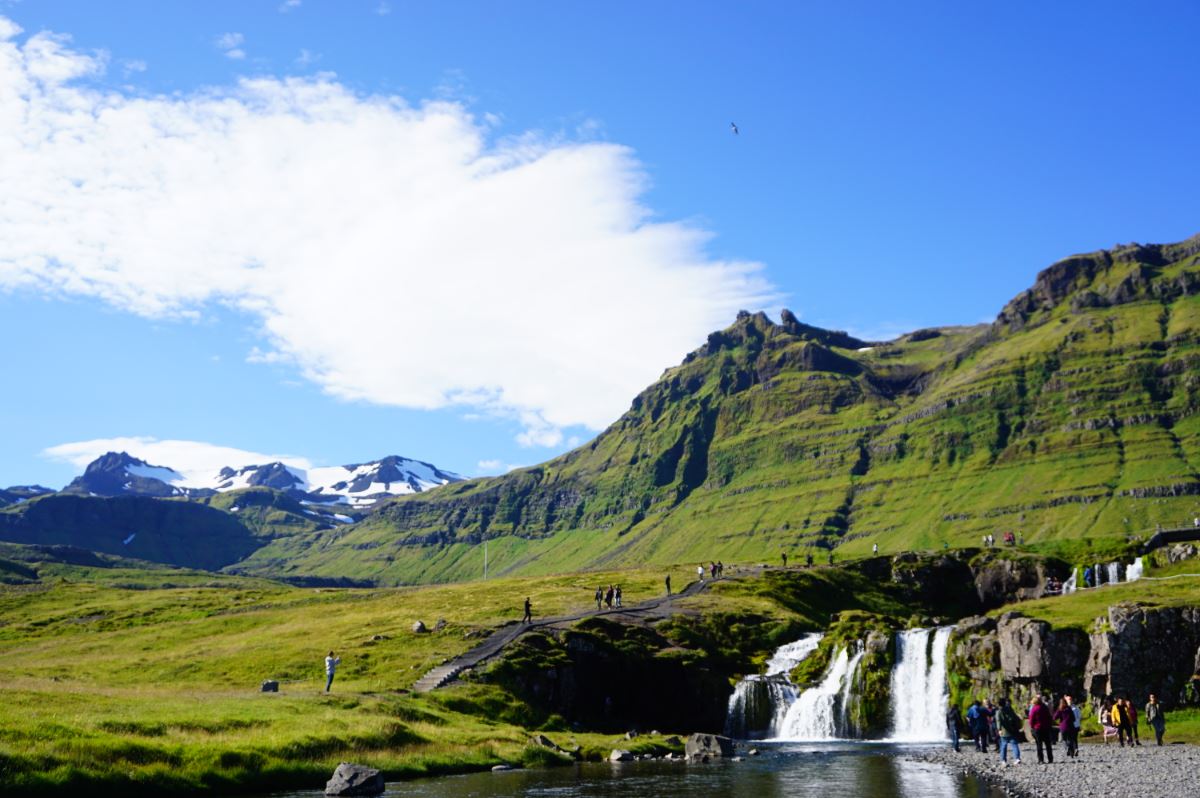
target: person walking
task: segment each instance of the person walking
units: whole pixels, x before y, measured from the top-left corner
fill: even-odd
[[[1065,697],[1074,719],[1069,756],[1078,757],[1079,752],[1078,739],[1082,729],[1082,714],[1081,707],[1073,702],[1073,698],[1068,693]]]
[[[595,600],[598,612],[602,609],[602,606],[604,594],[602,586],[597,586],[595,594]],[[667,580],[668,596],[670,593],[670,578],[668,574]]]
[[[672,594],[671,587],[671,578],[669,573],[665,577],[665,582],[666,594],[669,598]]]
[[[1000,698],[997,716],[997,722],[999,729],[999,746],[1000,758],[1005,766],[1009,766],[1008,752],[1011,747],[1013,756],[1013,764],[1020,764],[1021,760],[1020,755],[1019,742],[1022,732],[1021,720],[1011,706],[1007,698]]]
[[[1132,733],[1128,711],[1122,699],[1116,699],[1112,705],[1111,714],[1112,725],[1116,727],[1118,731],[1118,738],[1121,748],[1125,746],[1127,739],[1132,747],[1133,742],[1132,739]]]
[[[1132,734],[1133,744],[1137,746],[1141,746],[1138,729],[1138,717],[1135,706],[1130,699],[1126,698],[1124,702],[1125,707],[1129,716],[1130,724],[1130,729]]]
[[[1063,697],[1060,701],[1053,717],[1066,748],[1066,755],[1070,758],[1077,754],[1076,741],[1075,716],[1066,697]]]
[[[787,566],[787,562],[788,556],[786,552],[782,553],[782,565],[785,569]]]
[[[874,542],[873,547],[873,555],[877,555],[878,553],[878,544]]]
[[[1043,702],[1042,697],[1034,695],[1028,715],[1029,724],[1034,737],[1039,762],[1053,763],[1053,744],[1054,718],[1048,706]]]
[[[524,601],[524,614],[522,619],[522,623],[532,623],[531,604],[530,597],[526,597]]]
[[[614,597],[615,605],[618,609],[622,607],[622,590],[619,584],[615,588]]]
[[[613,605],[615,593],[614,588],[610,583],[605,593],[604,600],[607,607],[611,609]]]
[[[325,667],[327,678],[325,692],[329,693],[334,678],[336,669],[340,662],[340,657],[336,656],[334,651],[330,650],[325,660]]]
[[[997,708],[989,698],[984,703],[983,713],[987,731],[989,745],[997,746],[997,751],[999,743],[996,716]]]
[[[959,708],[955,705],[951,704],[946,713],[946,718],[947,732],[951,739],[954,751],[960,753],[960,729],[965,725]]]
[[[977,698],[968,709],[966,717],[969,729],[977,750],[982,753],[987,753],[987,726],[983,706]]]
[[[1154,732],[1158,746],[1163,746],[1163,738],[1165,731],[1165,717],[1161,706],[1158,702],[1155,694],[1150,694],[1149,698],[1149,702],[1145,707],[1144,713],[1148,724]]]
[[[701,583],[704,582],[704,578],[705,570],[703,564],[697,565],[697,571],[698,579]]]

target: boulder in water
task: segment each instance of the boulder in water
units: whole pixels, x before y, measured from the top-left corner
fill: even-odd
[[[614,749],[609,756],[609,762],[625,762],[634,760],[634,756],[630,751],[621,749]]]
[[[339,764],[332,777],[327,783],[325,789],[325,794],[331,796],[372,796],[384,793],[385,787],[383,776],[379,770],[355,764],[343,762]]]
[[[734,753],[733,742],[730,738],[718,735],[697,733],[691,735],[688,739],[685,746],[685,753],[689,759],[705,761],[711,758],[733,757]]]

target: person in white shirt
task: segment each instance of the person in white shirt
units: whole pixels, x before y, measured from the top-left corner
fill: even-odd
[[[325,691],[329,693],[333,681],[337,665],[340,665],[340,657],[335,657],[335,652],[331,650],[325,660],[325,666],[327,677],[327,682]]]

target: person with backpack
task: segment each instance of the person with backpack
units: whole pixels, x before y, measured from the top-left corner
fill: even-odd
[[[1011,706],[1007,698],[1000,698],[997,716],[997,722],[999,729],[999,749],[1001,761],[1008,767],[1008,751],[1011,746],[1013,757],[1013,764],[1021,763],[1019,741],[1022,736],[1022,727],[1020,718]]]
[[[987,726],[983,708],[980,701],[976,699],[969,708],[966,717],[969,729],[978,751],[982,753],[987,753]]]
[[[1146,705],[1144,713],[1148,724],[1154,732],[1158,746],[1162,746],[1165,729],[1165,718],[1162,707],[1158,702],[1155,694],[1150,694],[1149,699],[1149,703]]]
[[[1055,728],[1053,716],[1049,708],[1043,701],[1041,696],[1034,695],[1028,715],[1029,724],[1034,738],[1039,763],[1045,762],[1051,764],[1053,763],[1053,736]]]

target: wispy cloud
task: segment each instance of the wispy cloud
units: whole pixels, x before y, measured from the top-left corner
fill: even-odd
[[[298,8],[302,5],[302,0],[283,0],[278,7],[279,13],[288,13]]]
[[[145,72],[148,68],[147,64],[144,60],[136,59],[129,59],[121,62],[123,76],[127,78],[133,75]]]
[[[490,475],[506,473],[516,469],[525,467],[524,465],[507,463],[497,459],[478,460],[477,467],[479,475]]]
[[[396,96],[359,95],[331,77],[248,79],[189,95],[131,96],[74,80],[104,68],[101,61],[46,33],[17,42],[13,25],[0,20],[0,122],[0,241],[0,288],[24,287],[53,295],[90,296],[146,318],[202,317],[217,304],[234,307],[260,320],[262,338],[250,361],[283,363],[337,398],[425,410],[449,406],[518,421],[525,446],[559,446],[570,427],[602,428],[626,409],[634,395],[743,308],[762,308],[772,293],[755,264],[715,259],[706,253],[706,231],[656,217],[641,202],[647,179],[632,151],[616,144],[516,135],[495,142],[493,126],[456,102],[432,101],[414,105]]]
[[[235,60],[240,60],[245,58],[246,54],[242,46],[245,40],[244,34],[236,32],[228,32],[222,34],[216,38],[215,43],[216,47],[228,58]]]
[[[315,53],[307,49],[301,49],[299,55],[294,59],[294,63],[299,66],[304,67],[309,66],[319,61],[322,57],[320,53]]]
[[[203,481],[213,476],[223,467],[235,468],[278,461],[302,469],[312,468],[313,463],[306,458],[294,455],[263,453],[198,441],[182,440],[162,440],[151,437],[136,436],[105,438],[66,443],[46,448],[42,454],[53,461],[68,463],[81,470],[98,457],[108,452],[126,452],[151,464],[172,468],[192,481]]]
[[[382,0],[375,6],[375,13],[381,16],[385,16],[391,13],[392,9],[390,2],[387,0]]]

